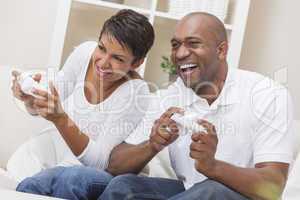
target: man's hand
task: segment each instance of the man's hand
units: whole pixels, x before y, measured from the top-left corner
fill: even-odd
[[[161,116],[158,120],[156,120],[153,127],[152,128],[149,143],[153,150],[158,153],[159,152],[165,147],[174,142],[178,137],[178,128],[175,121],[172,120],[171,117],[174,113],[183,113],[183,110],[179,108],[171,107],[163,114]]]
[[[196,170],[210,178],[213,178],[216,165],[215,154],[217,149],[218,139],[216,133],[215,127],[210,123],[204,120],[200,120],[199,123],[201,125],[206,129],[206,132],[194,133],[192,136],[192,142],[190,146],[190,157],[194,159],[195,161],[195,166]]]
[[[65,119],[66,115],[66,114],[63,109],[59,98],[59,95],[52,82],[51,81],[49,87],[50,85],[51,94],[45,91],[36,89],[32,92],[42,98],[34,98],[34,100],[33,105],[39,115],[50,121],[54,123],[59,123],[60,121]]]

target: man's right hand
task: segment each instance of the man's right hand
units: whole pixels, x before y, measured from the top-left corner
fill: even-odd
[[[174,107],[171,107],[163,114],[161,116],[158,120],[156,120],[153,127],[152,128],[149,143],[151,147],[156,153],[160,152],[163,148],[174,142],[178,137],[178,127],[175,121],[172,120],[171,117],[174,113],[178,113],[183,114],[183,109]]]
[[[12,70],[13,82],[11,89],[13,93],[14,97],[22,101],[26,104],[28,104],[33,101],[34,97],[30,95],[24,93],[21,89],[21,87],[19,83],[18,82],[19,76],[22,74],[19,72],[14,70],[13,72]],[[41,79],[41,74],[35,74],[33,78],[34,80],[39,82]]]

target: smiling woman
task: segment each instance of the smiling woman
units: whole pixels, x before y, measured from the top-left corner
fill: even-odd
[[[121,10],[106,21],[100,34],[98,42],[90,41],[82,43],[72,53],[67,60],[54,83],[50,85],[51,92],[34,89],[33,96],[24,94],[17,81],[19,75],[18,71],[13,73],[15,80],[12,88],[15,96],[24,102],[29,112],[34,115],[39,115],[53,123],[54,127],[52,129],[54,135],[56,134],[58,139],[62,136],[61,144],[65,150],[59,153],[62,159],[57,161],[58,166],[61,162],[78,165],[78,159],[83,165],[103,170],[107,167],[110,153],[113,148],[124,141],[142,119],[148,104],[144,97],[149,93],[148,86],[138,75],[134,70],[141,65],[154,40],[154,30],[146,17],[132,10]],[[87,194],[87,190],[83,192],[77,178],[88,180],[95,178],[87,176],[96,169],[77,167],[67,168],[58,167],[43,171],[31,178],[27,178],[20,183],[16,190],[20,191],[71,199],[77,199]],[[99,171],[99,176],[103,176],[103,186],[110,180],[111,176],[104,172]],[[36,81],[40,81],[40,76],[34,76]],[[67,183],[71,189],[65,188]],[[36,98],[36,95],[44,98]]]

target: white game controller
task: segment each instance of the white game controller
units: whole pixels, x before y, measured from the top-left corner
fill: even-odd
[[[197,120],[201,118],[199,117],[202,117],[195,113],[188,113],[186,111],[184,115],[176,113],[173,114],[171,118],[173,120],[179,125],[179,129],[186,129],[184,130],[191,133],[195,133],[202,132],[207,133],[206,129],[204,127],[197,123]],[[182,132],[181,130],[180,132]]]
[[[21,90],[26,94],[31,95],[38,98],[39,96],[34,94],[33,91],[33,89],[37,89],[42,90],[48,92],[49,92],[49,88],[47,82],[38,82],[33,79],[30,75],[23,73],[22,73],[19,78],[19,81],[18,81],[21,87]]]

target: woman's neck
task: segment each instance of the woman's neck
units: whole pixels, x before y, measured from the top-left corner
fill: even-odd
[[[122,79],[118,80],[114,82],[110,82],[106,80],[99,79],[95,73],[93,69],[93,67],[89,66],[89,67],[85,81],[84,86],[84,90],[85,96],[89,103],[94,104],[99,104],[112,94],[116,88],[124,82]]]

